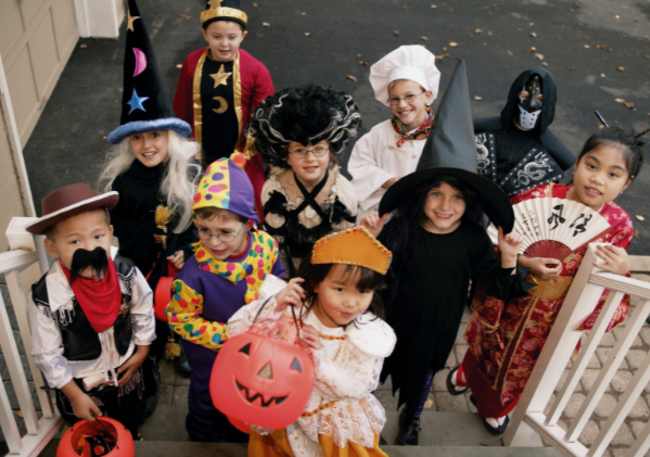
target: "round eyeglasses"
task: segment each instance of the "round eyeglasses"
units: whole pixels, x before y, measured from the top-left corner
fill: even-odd
[[[210,233],[208,229],[200,228],[197,230],[197,234],[200,240],[207,242],[213,237],[215,237],[220,241],[224,243],[228,243],[232,241],[237,238],[247,224],[248,223],[244,223],[240,229],[235,233],[226,233],[214,234]]]
[[[427,91],[424,91],[418,94],[410,94],[403,98],[395,97],[389,99],[388,101],[390,105],[395,106],[397,105],[403,100],[408,104],[414,103],[417,98],[418,97],[426,92]]]
[[[310,151],[315,157],[321,157],[328,153],[330,149],[329,147],[318,146],[314,148],[297,148],[289,152],[289,154],[297,158],[303,159]]]

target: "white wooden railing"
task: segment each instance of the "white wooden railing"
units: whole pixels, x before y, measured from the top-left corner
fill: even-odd
[[[4,386],[0,381],[0,425],[9,450],[9,455],[30,456],[37,456],[63,425],[63,420],[56,410],[49,392],[42,389],[46,384],[40,371],[36,366],[31,356],[32,342],[27,313],[27,299],[19,273],[37,262],[43,274],[48,268],[46,256],[40,240],[35,244],[29,234],[26,241],[32,240],[31,247],[29,242],[23,248],[0,254],[0,274],[4,274],[28,362],[33,378],[42,415],[40,421],[37,415],[36,406],[31,395],[25,372],[3,298],[0,294],[0,344],[26,428],[27,434],[22,437]],[[21,237],[25,240],[24,234],[18,236],[12,235],[7,230],[7,236],[11,242]],[[27,218],[14,218],[12,225],[18,220]]]
[[[507,446],[526,446],[532,429],[566,457],[600,457],[606,449],[650,379],[650,353],[646,356],[597,437],[589,448],[578,442],[578,438],[650,313],[650,283],[606,272],[593,266],[595,259],[594,246],[590,245],[521,398],[503,438]],[[565,431],[558,425],[558,421],[603,336],[607,326],[625,294],[639,299],[631,316],[627,318],[622,333],[581,406],[580,410]],[[592,330],[588,334],[568,375],[562,386],[557,386],[575,348],[583,333],[574,331],[594,309],[604,289],[611,289],[610,294]],[[642,457],[650,448],[650,423],[648,423],[628,452],[627,457]],[[548,413],[543,413],[554,391],[559,387],[559,392]]]

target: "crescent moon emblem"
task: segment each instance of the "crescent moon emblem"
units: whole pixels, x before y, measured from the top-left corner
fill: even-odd
[[[135,55],[135,70],[133,75],[134,77],[142,73],[147,67],[147,61],[146,56],[144,52],[138,48],[132,48]]]
[[[217,109],[213,109],[217,114],[221,114],[225,112],[228,108],[228,103],[223,97],[218,96],[212,98],[220,103],[220,107]]]

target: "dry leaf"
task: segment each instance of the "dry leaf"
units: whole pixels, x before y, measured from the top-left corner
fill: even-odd
[[[586,44],[584,46],[585,49],[590,49],[590,46]]]
[[[352,80],[353,82],[357,82],[357,78],[355,76],[349,75],[344,76],[348,79]]]
[[[433,4],[432,3],[431,8],[436,8],[436,6],[437,5]]]
[[[601,77],[605,78],[606,76],[604,73],[600,75]]]
[[[636,219],[640,221],[644,221],[645,220],[643,216],[641,215],[636,215]]]
[[[621,72],[623,72],[625,70],[623,66],[619,66],[618,68],[617,66],[617,70]]]
[[[492,33],[493,32],[489,31],[486,33],[490,36],[492,36]]]
[[[183,65],[181,64],[176,64],[176,68],[180,68],[179,69],[183,67]]]
[[[447,47],[443,47],[443,51],[447,51]]]
[[[369,66],[367,65],[369,65],[368,62],[364,61],[360,61],[358,63],[361,65]]]
[[[303,16],[304,16],[308,13],[304,12],[299,13]]]
[[[446,52],[445,57],[450,58],[451,58],[450,54],[448,52],[447,54]]]
[[[395,36],[399,36],[399,32],[400,31],[396,30],[393,32]]]
[[[635,107],[635,103],[633,102],[624,102],[624,104],[627,108],[632,109]]]
[[[423,37],[422,35],[421,40],[426,41],[428,41],[428,37],[424,36]]]
[[[537,37],[537,34],[534,32],[530,32],[530,36],[535,37]]]
[[[546,67],[548,67],[548,63],[546,62],[542,62],[542,65]]]
[[[535,53],[535,58],[539,60],[544,60],[544,56],[543,55],[539,53]]]
[[[476,30],[475,28],[475,33],[478,34],[482,34],[483,32],[483,30],[479,28],[477,28]]]
[[[633,21],[634,22],[638,22],[638,18],[634,18]]]
[[[444,57],[444,55],[438,55],[440,56],[435,56],[436,61],[442,61]],[[649,114],[650,116],[650,113],[648,113]]]
[[[610,52],[612,51],[612,49],[606,45],[600,44],[599,45],[598,43],[597,48]]]
[[[581,5],[577,2],[574,2],[574,7],[579,8],[580,6]]]
[[[513,53],[509,50],[505,51],[508,53],[506,54],[513,55]]]
[[[451,42],[450,41],[449,46],[453,47],[457,47],[459,45],[455,42]]]
[[[625,100],[621,98],[617,98],[616,97],[615,102],[620,103],[625,103]]]
[[[179,17],[184,18],[182,19],[188,20],[192,17],[191,16],[184,14],[179,14]]]
[[[529,52],[535,52],[537,50],[536,47],[532,46],[534,47],[530,47]]]
[[[304,35],[308,37],[312,34],[309,32],[305,32]]]
[[[482,99],[482,97],[480,96],[474,96],[474,99],[478,101],[481,101]]]
[[[616,14],[618,15],[615,15],[615,17],[616,19],[620,19],[620,15]]]
[[[574,68],[575,67],[571,66],[566,67],[570,70],[574,70]]]
[[[267,22],[263,22],[262,25],[265,27],[269,27],[270,25],[271,24]]]
[[[80,43],[80,48],[87,48],[87,44],[82,43],[81,45]]]
[[[637,230],[635,230],[634,233],[633,237],[634,236],[636,238],[640,237],[639,236],[639,233],[641,233]]]
[[[253,3],[252,6],[254,7],[258,7],[258,4],[257,3]]]

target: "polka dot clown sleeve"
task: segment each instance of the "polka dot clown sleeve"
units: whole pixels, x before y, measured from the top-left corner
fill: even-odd
[[[227,338],[227,324],[207,320],[202,317],[203,309],[203,296],[181,280],[176,279],[172,284],[172,298],[166,309],[167,318],[171,329],[186,340],[212,350],[219,350]]]

